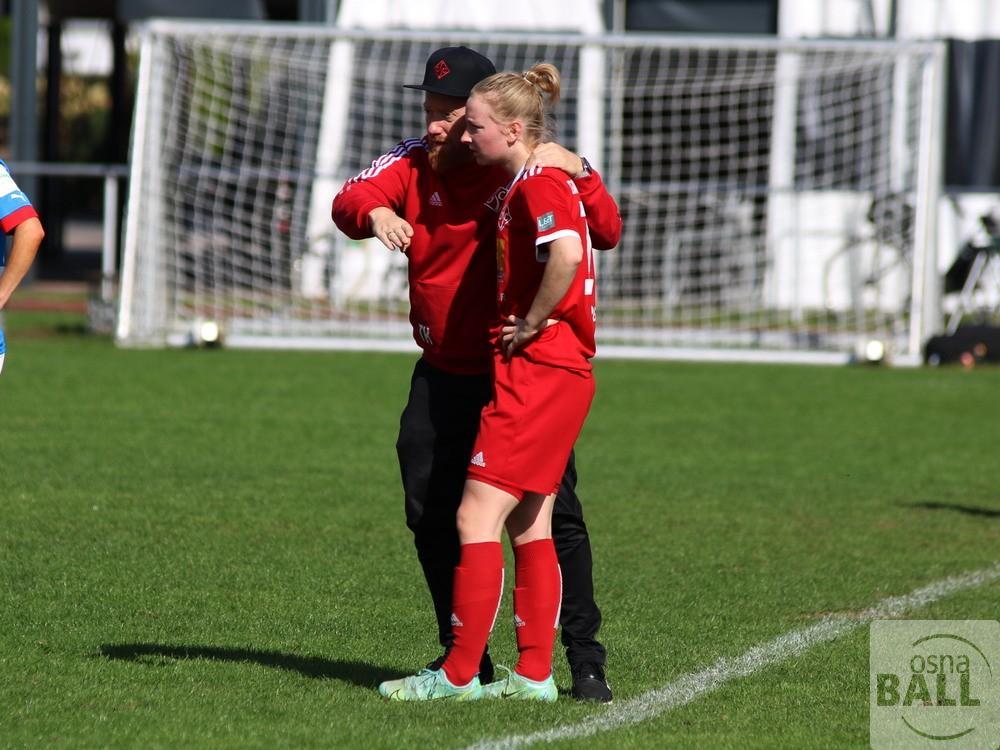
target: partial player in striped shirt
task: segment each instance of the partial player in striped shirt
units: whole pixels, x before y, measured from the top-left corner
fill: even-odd
[[[6,259],[0,251],[0,264],[3,270],[0,274],[0,313],[4,310],[10,297],[30,268],[44,235],[44,231],[35,210],[27,197],[14,181],[6,164],[0,159],[0,225],[6,235],[14,235],[10,253]],[[2,371],[5,357],[5,337],[0,328],[0,371]]]

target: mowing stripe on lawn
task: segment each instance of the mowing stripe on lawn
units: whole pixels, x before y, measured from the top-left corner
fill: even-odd
[[[1000,579],[1000,561],[988,568],[940,580],[901,596],[886,598],[863,612],[834,614],[807,628],[788,632],[769,642],[754,647],[737,657],[723,657],[704,670],[682,676],[666,685],[612,706],[578,723],[530,733],[482,740],[469,746],[468,750],[511,750],[540,743],[585,737],[640,723],[687,704],[735,679],[750,676],[770,666],[798,656],[814,646],[834,640],[874,620],[896,618],[906,613],[926,606],[955,593],[980,587]]]

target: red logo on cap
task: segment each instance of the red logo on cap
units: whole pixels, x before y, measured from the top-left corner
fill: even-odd
[[[447,76],[450,72],[449,68],[444,60],[440,60],[435,66],[434,70],[436,75],[439,80]]]

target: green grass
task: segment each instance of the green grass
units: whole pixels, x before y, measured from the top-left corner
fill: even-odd
[[[120,350],[103,340],[63,335],[35,337],[33,322],[10,315],[8,361],[0,381],[0,595],[0,747],[272,747],[459,748],[480,739],[576,722],[604,710],[562,699],[555,705],[389,705],[372,689],[379,680],[408,673],[437,654],[432,613],[404,522],[393,443],[413,361],[406,355]],[[906,370],[599,362],[596,403],[578,447],[579,482],[594,546],[596,582],[616,699],[623,701],[835,611],[858,609],[949,575],[984,567],[1000,558],[1000,512],[994,471],[1000,438],[1000,369]],[[864,628],[653,719],[587,743],[626,748],[851,748],[868,746],[867,632]],[[995,584],[940,601],[914,617],[996,619],[1000,587]],[[499,660],[510,664],[514,652],[508,599],[492,641]],[[563,690],[570,680],[560,653],[555,678]]]

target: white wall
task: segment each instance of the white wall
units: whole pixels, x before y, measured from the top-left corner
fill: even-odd
[[[898,0],[899,7],[897,25],[899,37],[909,39],[944,38],[955,38],[968,40],[1000,38],[1000,3],[996,0]]]
[[[828,36],[884,36],[889,33],[891,0],[782,0],[779,4],[779,35],[788,38]],[[897,0],[897,38],[905,39],[957,38],[969,40],[987,38],[1000,38],[1000,0]]]
[[[600,0],[505,0],[501,2],[470,2],[466,0],[341,0],[336,25],[343,27],[374,29],[393,28],[423,29],[526,30],[558,30],[597,33],[603,29]]]
[[[871,28],[868,10],[869,0],[779,0],[778,36],[790,38],[871,35],[886,35],[888,27],[888,4],[883,0],[875,0],[871,3],[875,14],[875,29]]]

